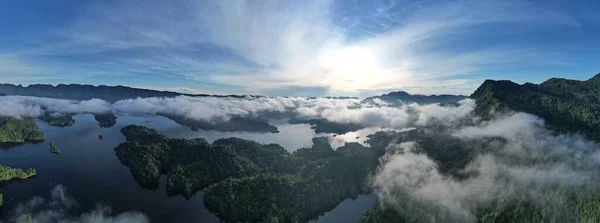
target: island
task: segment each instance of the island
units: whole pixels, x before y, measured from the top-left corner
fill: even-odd
[[[50,151],[55,154],[60,154],[60,149],[57,147],[52,143],[49,144],[51,149]]]
[[[344,134],[350,132],[356,131],[367,127],[360,124],[350,123],[340,123],[328,121],[327,119],[305,119],[293,118],[288,120],[288,124],[310,124],[312,129],[314,129],[316,133],[327,133]]]
[[[113,126],[117,123],[116,122],[117,117],[112,113],[104,113],[100,114],[94,114],[94,117],[95,119],[98,123],[101,128],[108,128]]]
[[[27,142],[40,142],[45,140],[44,134],[40,132],[38,127],[35,122],[34,118],[28,117],[17,118],[11,117],[0,117],[0,146],[10,146],[16,144],[21,144]]]
[[[163,114],[159,114],[172,120],[181,125],[189,127],[193,130],[196,131],[201,129],[206,130],[211,130],[228,132],[241,131],[253,132],[272,133],[279,133],[278,128],[268,123],[268,120],[260,118],[244,117],[235,116],[230,118],[229,120],[220,120],[208,121],[192,119],[181,116]]]
[[[23,169],[13,168],[2,165],[0,165],[0,186],[11,180],[15,179],[24,180],[28,178],[32,177],[36,175],[36,173],[35,169],[30,168],[25,170]],[[3,196],[4,195],[0,194],[0,206],[4,205],[3,204]]]
[[[52,113],[48,111],[45,111],[42,116],[38,117],[41,120],[47,123],[52,126],[64,127],[68,127],[72,126],[75,122],[76,121],[72,118],[73,114],[58,114]]]
[[[238,138],[222,138],[209,143],[203,138],[187,139],[172,139],[160,134],[156,130],[142,126],[130,125],[121,129],[127,140],[120,144],[114,150],[122,163],[128,167],[136,180],[143,186],[149,188],[156,188],[162,175],[167,175],[167,190],[170,195],[182,195],[188,198],[198,191],[204,190],[204,201],[208,209],[226,221],[298,221],[302,222],[310,220],[332,209],[343,200],[371,192],[366,182],[369,175],[378,165],[380,156],[391,139],[383,132],[372,135],[367,141],[372,143],[370,148],[356,143],[347,143],[343,146],[335,149],[331,148],[326,138],[313,138],[314,144],[311,148],[304,148],[290,153],[278,144],[263,144]]]

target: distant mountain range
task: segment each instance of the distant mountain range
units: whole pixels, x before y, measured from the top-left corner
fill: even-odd
[[[489,118],[495,114],[504,112],[515,111],[525,112],[536,115],[544,119],[548,125],[560,132],[576,132],[581,133],[594,140],[600,140],[600,73],[585,81],[572,80],[561,78],[552,78],[540,84],[526,83],[522,85],[506,80],[495,81],[493,80],[486,80],[470,97],[477,101],[475,113],[483,117]]]
[[[394,106],[405,104],[415,103],[420,104],[431,104],[435,103],[446,104],[452,104],[468,97],[467,96],[461,95],[452,95],[448,94],[436,95],[432,95],[410,94],[404,91],[398,91],[396,92],[392,92],[378,96],[369,97],[364,99],[363,102],[377,103],[373,100],[379,99],[385,102]]]
[[[572,80],[561,78],[552,78],[540,84],[525,83],[521,85],[507,80],[487,80],[469,97],[477,101],[475,113],[485,118],[490,118],[495,114],[504,112],[517,111],[533,114],[543,118],[549,126],[560,132],[578,132],[596,140],[600,140],[600,73],[585,81]],[[134,88],[122,86],[101,86],[73,84],[60,84],[56,86],[45,84],[35,84],[25,87],[20,85],[6,84],[0,84],[0,95],[18,95],[57,98],[77,100],[86,100],[97,98],[112,102],[119,100],[140,97],[173,97],[181,95],[200,97],[232,97],[243,98],[247,95],[226,95],[190,94]],[[380,103],[377,99],[394,106],[410,103],[425,104],[437,103],[444,104],[453,104],[468,97],[461,95],[429,95],[411,94],[401,91],[366,98],[361,102],[370,103]],[[242,127],[247,131],[277,132],[276,128],[267,124],[264,120],[240,120],[236,125],[221,125],[222,130],[233,131]],[[216,126],[208,126],[204,123],[190,123],[186,120],[174,117],[169,117],[196,129],[214,129]],[[247,129],[248,123],[256,124],[258,122],[265,122],[260,129]],[[106,120],[106,125],[109,126],[115,121],[111,118]],[[338,97],[334,99],[347,99],[351,97]]]
[[[92,85],[70,84],[60,84],[55,86],[47,84],[33,84],[26,87],[21,85],[7,84],[0,84],[0,94],[44,97],[77,100],[88,100],[93,98],[97,98],[112,102],[125,99],[154,97],[173,97],[183,95],[201,97],[237,97],[239,98],[246,97],[246,95],[220,95],[198,94],[187,94],[168,91],[161,91],[128,87],[124,86],[108,86],[102,85],[96,86]]]

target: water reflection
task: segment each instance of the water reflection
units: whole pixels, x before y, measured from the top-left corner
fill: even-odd
[[[128,211],[139,211],[149,216],[153,222],[218,222],[217,218],[204,208],[202,193],[198,193],[188,200],[180,196],[169,197],[166,192],[165,177],[161,181],[159,187],[155,190],[144,189],[135,181],[128,168],[121,164],[115,154],[114,148],[126,139],[119,131],[124,126],[132,124],[143,125],[156,129],[161,133],[173,138],[192,138],[201,137],[211,141],[225,137],[237,137],[257,141],[261,143],[278,143],[291,152],[300,148],[312,146],[312,138],[316,136],[327,136],[334,147],[340,146],[345,142],[364,142],[367,135],[381,129],[371,128],[336,136],[329,134],[316,134],[309,124],[288,124],[286,120],[271,120],[271,124],[279,128],[279,133],[220,132],[212,131],[193,131],[164,117],[154,116],[119,116],[115,126],[108,128],[100,128],[92,115],[74,115],[75,125],[65,128],[52,126],[40,121],[36,121],[40,129],[47,136],[44,143],[18,145],[9,149],[0,149],[0,163],[18,168],[36,168],[38,175],[28,180],[12,183],[0,188],[0,193],[4,194],[4,207],[0,209],[0,219],[6,219],[18,204],[29,200],[35,196],[48,198],[48,191],[58,185],[63,185],[81,206],[69,214],[78,215],[77,211],[90,210],[98,204],[110,205],[114,215]],[[319,218],[318,222],[336,222],[340,219],[354,219],[358,209],[364,210],[373,203],[369,195],[361,195],[355,200],[347,200],[333,210]],[[48,143],[55,143],[61,150],[60,155],[50,154]],[[99,140],[99,134],[103,135],[103,139]]]

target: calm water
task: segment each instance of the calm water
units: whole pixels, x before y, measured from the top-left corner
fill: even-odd
[[[187,200],[179,196],[171,197],[167,196],[164,180],[156,191],[141,188],[130,174],[129,169],[120,163],[113,149],[126,138],[119,131],[124,125],[139,124],[154,128],[160,132],[171,137],[186,138],[204,137],[209,141],[224,137],[238,137],[257,141],[263,143],[277,143],[291,151],[304,147],[310,147],[315,134],[308,124],[288,125],[284,120],[271,122],[279,128],[280,133],[227,133],[211,131],[193,131],[170,120],[162,117],[144,117],[122,116],[118,118],[116,125],[111,128],[99,128],[92,115],[77,115],[75,125],[65,128],[49,126],[41,121],[37,124],[46,136],[46,141],[38,144],[26,144],[6,149],[0,149],[0,163],[17,168],[35,168],[38,175],[25,181],[11,183],[0,188],[0,193],[4,194],[4,206],[0,210],[1,219],[10,217],[13,207],[36,196],[48,198],[50,189],[57,185],[62,185],[67,188],[68,192],[80,205],[76,212],[90,211],[97,204],[110,205],[115,215],[127,211],[139,211],[150,217],[153,222],[218,222],[217,218],[205,209],[201,192]],[[318,222],[345,222],[352,221],[374,203],[374,195],[363,195],[354,200],[346,200],[333,210],[319,218]],[[61,150],[60,156],[50,153],[49,142],[56,144]],[[329,134],[331,143],[339,141],[339,136],[333,137]],[[103,140],[98,139],[99,134],[104,136]]]

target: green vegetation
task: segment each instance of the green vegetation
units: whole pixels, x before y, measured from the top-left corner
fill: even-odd
[[[508,81],[497,81],[487,80],[470,96],[477,101],[476,114],[489,119],[496,112],[518,111],[533,114],[543,118],[553,129],[559,132],[576,132],[581,133],[594,140],[600,140],[600,74],[586,81],[582,81],[553,78],[539,85],[528,83],[521,85]]]
[[[365,128],[365,126],[359,124],[351,123],[341,123],[331,122],[325,119],[313,119],[305,120],[293,118],[287,121],[290,124],[310,124],[312,129],[314,129],[316,133],[330,133],[343,134],[359,130]]]
[[[168,175],[167,188],[170,195],[181,194],[188,197],[200,190],[205,190],[205,203],[209,209],[227,221],[307,221],[331,209],[346,198],[352,198],[370,191],[366,183],[367,177],[378,164],[378,159],[391,139],[388,134],[381,132],[370,137],[372,149],[356,143],[349,143],[335,150],[331,148],[326,138],[315,138],[313,147],[300,149],[291,154],[277,144],[262,144],[252,141],[236,138],[226,138],[217,140],[211,144],[202,138],[190,139],[171,139],[159,134],[155,130],[140,126],[127,126],[121,130],[128,140],[114,149],[122,163],[129,167],[136,180],[145,186],[156,187],[162,174]]]
[[[600,187],[594,184],[582,185],[572,185],[556,183],[540,186],[541,189],[531,192],[527,185],[514,184],[512,189],[517,192],[507,196],[501,196],[487,204],[482,204],[468,220],[462,219],[452,219],[453,215],[432,204],[420,202],[399,189],[393,196],[381,197],[374,206],[357,219],[360,223],[399,222],[434,222],[430,217],[447,222],[573,222],[598,222],[600,218]],[[478,172],[464,171],[466,166],[477,156],[481,154],[493,154],[498,160],[505,160],[515,166],[530,165],[541,161],[532,158],[528,159],[512,154],[503,153],[497,149],[505,146],[508,142],[501,138],[471,139],[460,139],[447,133],[453,130],[429,126],[420,129],[395,134],[394,139],[399,142],[414,141],[419,145],[416,152],[425,154],[435,162],[441,174],[459,180],[477,176]],[[560,159],[560,157],[546,158],[542,159]],[[388,151],[392,154],[396,151]]]
[[[52,126],[64,127],[68,127],[72,126],[75,122],[76,121],[72,118],[73,114],[54,114],[50,112],[46,111],[43,115],[38,118]]]
[[[260,118],[244,117],[232,117],[226,121],[213,120],[215,121],[207,121],[191,119],[181,116],[160,114],[172,120],[181,125],[190,127],[192,130],[196,131],[200,129],[206,130],[227,131],[242,131],[255,132],[278,133],[278,128],[270,124],[269,124],[268,120]]]
[[[60,154],[60,149],[57,147],[52,143],[49,144],[51,148],[51,152],[56,154]]]
[[[23,180],[36,175],[36,171],[35,170],[30,168],[25,170],[21,169],[8,167],[6,166],[0,165],[0,182],[3,182],[8,181],[14,179],[19,179]]]
[[[461,95],[449,95],[445,94],[439,95],[429,95],[412,94],[402,91],[392,92],[378,96],[368,97],[361,101],[364,103],[374,103],[376,98],[377,99],[381,100],[393,106],[399,106],[403,104],[408,104],[415,103],[423,105],[424,104],[431,104],[435,103],[446,104],[454,104],[468,97]]]
[[[0,207],[3,206],[3,196],[4,195],[0,194]]]
[[[117,117],[112,113],[107,113],[103,114],[94,114],[94,116],[95,120],[96,120],[101,128],[108,128],[113,126],[117,123],[116,122]]]
[[[42,132],[40,132],[36,124],[34,119],[29,117],[24,117],[19,119],[10,117],[0,117],[0,143],[3,144],[17,143],[32,142],[36,142],[43,141],[45,138]]]

